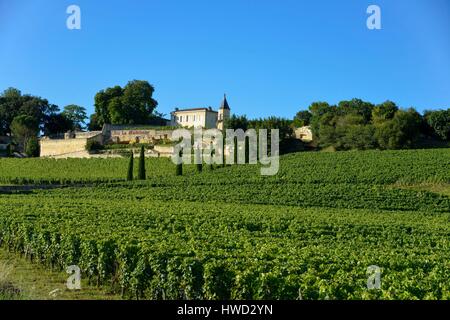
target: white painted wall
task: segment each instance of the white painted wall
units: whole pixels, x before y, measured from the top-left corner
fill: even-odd
[[[202,110],[197,110],[193,111],[177,111],[172,114],[176,118],[172,120],[173,125],[180,125],[184,127],[198,127],[215,128],[217,120],[217,113],[212,111]]]

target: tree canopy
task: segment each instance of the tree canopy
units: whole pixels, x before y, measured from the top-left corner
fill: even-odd
[[[46,122],[49,116],[59,111],[58,105],[49,104],[48,100],[38,97],[30,95],[22,95],[20,90],[13,88],[7,88],[0,96],[0,135],[4,135],[12,132],[10,127],[14,118],[18,116],[25,115],[31,117],[37,122],[39,130],[43,130]]]
[[[296,126],[310,122],[315,140],[320,147],[333,147],[337,150],[366,149],[395,149],[415,147],[421,139],[431,135],[443,140],[450,140],[450,110],[428,111],[422,116],[414,108],[401,109],[393,102],[389,100],[377,105],[358,99],[353,99],[348,101],[342,101],[335,105],[331,105],[326,102],[313,102],[308,109],[298,112],[293,121]]]
[[[146,81],[138,80],[134,80],[127,83],[125,87],[116,86],[99,91],[95,97],[95,115],[91,117],[91,122],[90,127],[98,128],[106,124],[149,124],[155,116],[154,112],[157,105],[157,101],[153,99],[154,87]]]

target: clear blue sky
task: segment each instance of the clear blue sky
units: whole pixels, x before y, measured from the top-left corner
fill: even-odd
[[[61,107],[74,103],[84,106],[92,113],[94,94],[101,89],[135,79],[147,80],[156,87],[155,96],[159,103],[158,110],[167,114],[175,108],[212,106],[217,108],[226,91],[233,112],[254,117],[273,115],[291,118],[298,110],[306,108],[311,102],[320,100],[332,103],[356,97],[376,103],[391,99],[403,107],[413,106],[420,110],[450,108],[450,0],[316,0],[312,1],[290,0],[189,0],[119,0],[71,0],[0,0],[0,91],[12,86],[26,93],[42,96]],[[366,10],[369,4],[378,4],[382,11],[382,30],[371,31],[366,28]],[[71,3],[81,6],[82,30],[66,29],[66,9]]]

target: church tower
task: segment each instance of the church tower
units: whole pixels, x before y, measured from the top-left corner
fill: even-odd
[[[219,109],[218,114],[217,129],[222,130],[224,129],[224,121],[230,118],[230,108],[226,98],[226,94],[224,94],[224,98],[220,108]]]

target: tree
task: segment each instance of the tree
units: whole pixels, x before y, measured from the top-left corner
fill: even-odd
[[[105,89],[100,91],[96,94],[94,99],[95,111],[95,115],[97,122],[98,126],[102,126],[105,124],[111,124],[109,105],[112,99],[116,98],[120,98],[123,94],[123,90],[119,85],[114,87]]]
[[[85,121],[87,118],[86,109],[83,107],[76,105],[72,104],[64,107],[62,114],[64,116],[68,119],[73,123],[73,129],[76,130],[82,130],[86,127]]]
[[[176,164],[176,176],[182,176],[183,174],[183,168],[182,161],[180,161],[180,162]],[[181,149],[179,152],[179,156],[181,160],[183,155]]]
[[[3,135],[11,133],[11,126],[13,119],[19,116],[24,115],[32,117],[37,123],[40,130],[43,130],[45,122],[47,116],[57,112],[59,109],[57,105],[49,104],[47,100],[42,98],[29,95],[22,95],[19,89],[9,88],[0,95],[0,134]]]
[[[133,179],[133,175],[134,159],[133,152],[131,152],[127,175],[127,181],[132,181]]]
[[[224,123],[224,128],[227,129],[232,129],[234,130],[241,129],[245,131],[249,128],[249,121],[246,116],[247,115],[238,116],[233,114],[230,118],[226,119]]]
[[[431,128],[433,133],[441,139],[444,140],[450,140],[450,109],[446,110],[428,111],[424,115],[426,122]]]
[[[373,104],[364,101],[356,98],[349,101],[340,101],[336,109],[338,116],[344,116],[352,114],[361,116],[365,124],[370,123],[372,115],[372,111],[374,107]]]
[[[321,129],[331,125],[331,122],[334,117],[336,113],[336,106],[331,106],[326,102],[314,102],[309,106],[309,110],[312,115],[310,122],[313,134],[321,140],[322,140],[321,135],[322,137]]]
[[[39,141],[37,137],[33,136],[28,141],[26,145],[25,153],[26,153],[28,157],[39,157],[40,153],[40,146]]]
[[[391,101],[387,101],[374,107],[372,111],[372,120],[374,124],[380,124],[385,121],[393,118],[395,114],[399,109],[395,103]]]
[[[195,149],[195,156],[196,162],[198,161],[199,163],[196,163],[197,172],[201,173],[203,170],[202,154],[202,150],[200,145],[197,145]]]
[[[25,151],[27,150],[27,145],[31,138],[36,138],[38,134],[39,130],[39,126],[37,120],[30,116],[22,115],[13,119],[11,126],[11,130],[13,137],[14,142],[16,142],[20,150]]]
[[[5,135],[10,132],[10,126],[12,121],[15,117],[19,115],[19,111],[21,107],[22,103],[22,98],[21,91],[17,89],[13,88],[9,88],[4,91],[0,97],[0,135]]]
[[[411,147],[420,134],[420,129],[422,121],[421,116],[413,109],[406,110],[401,110],[397,111],[392,119],[384,122],[377,127],[375,134],[379,146],[383,149],[399,149]]]
[[[127,107],[123,116],[122,123],[135,124],[147,123],[151,118],[153,112],[157,106],[157,101],[152,98],[155,88],[146,81],[138,80],[131,81],[124,87],[122,99],[122,104]]]
[[[213,161],[215,154],[215,150],[213,149],[212,142],[211,143],[210,159],[209,169],[212,170],[210,171],[214,170],[214,165],[213,163],[214,159]]]
[[[159,117],[153,113],[157,105],[157,101],[153,99],[154,87],[146,81],[138,80],[134,80],[127,83],[124,88],[117,86],[99,91],[95,97],[95,114],[96,126],[100,127],[106,124],[148,124],[155,121]]]
[[[50,136],[64,133],[68,131],[73,130],[74,126],[73,122],[69,119],[62,113],[58,113],[60,114],[52,114],[46,117],[46,118],[43,131],[45,136]]]
[[[145,153],[144,146],[141,146],[140,156],[139,160],[138,175],[138,179],[141,180],[146,180],[146,176],[145,161]]]
[[[90,116],[90,121],[87,127],[89,131],[95,131],[103,129],[99,122],[98,117],[99,116],[95,113]]]
[[[310,125],[312,116],[312,114],[311,112],[307,110],[302,110],[304,111],[300,111],[295,115],[293,123],[295,127],[301,127]]]
[[[268,137],[268,151],[271,147],[270,138],[271,133],[271,129],[279,129],[279,137],[280,151],[282,152],[287,146],[289,142],[293,135],[292,121],[287,119],[275,117],[269,117],[262,119],[257,119],[249,121],[249,128],[255,129],[258,133],[260,129],[267,129]]]

